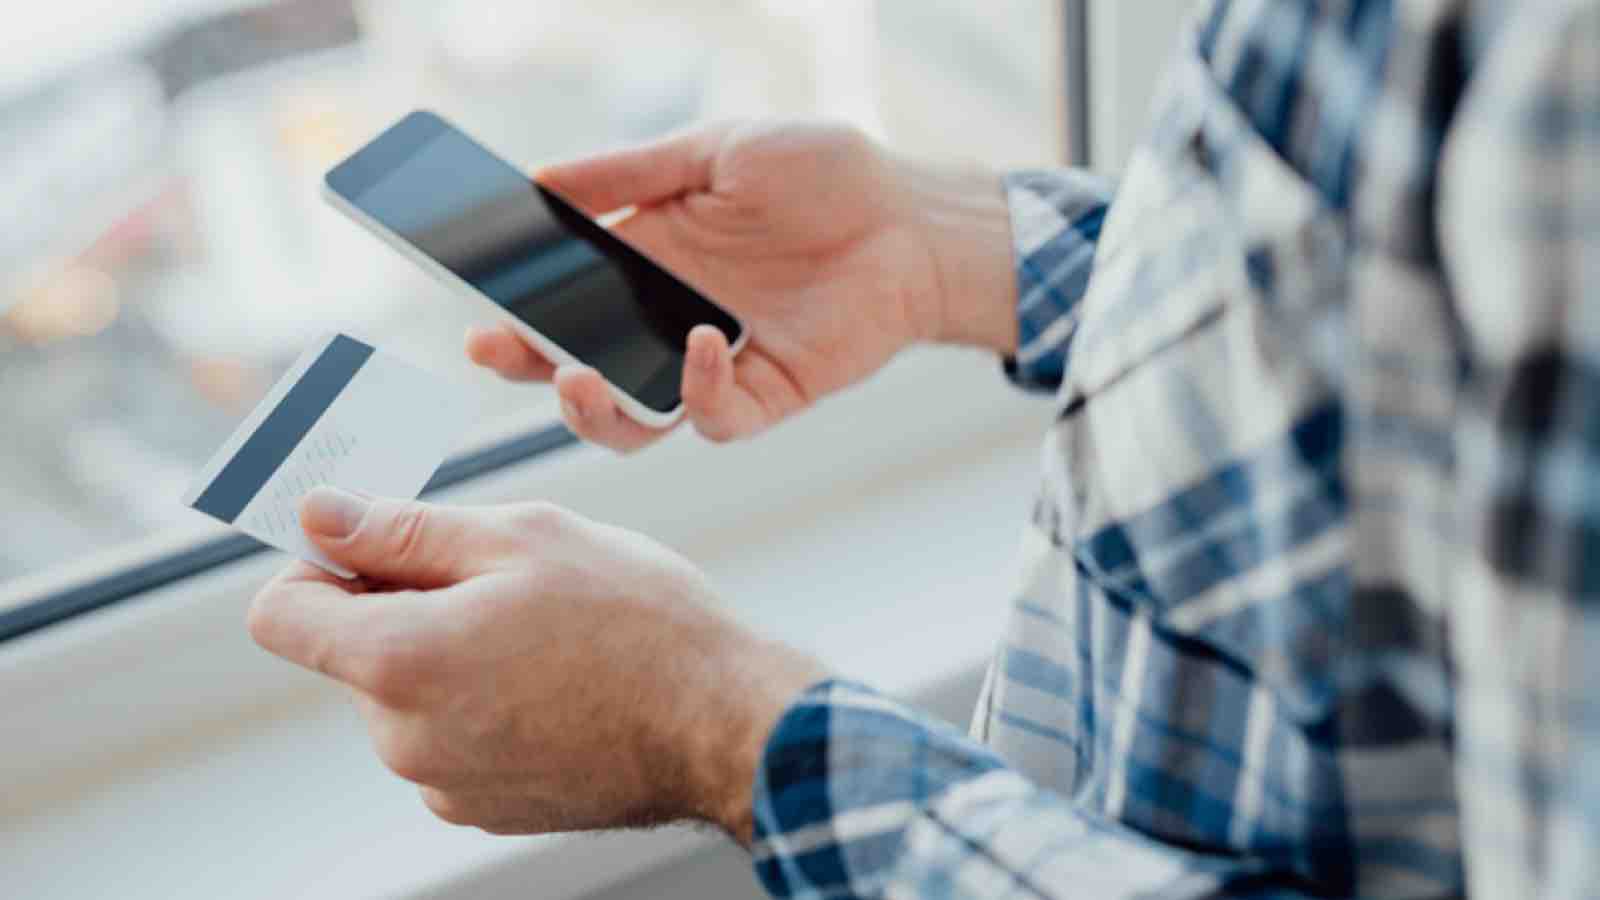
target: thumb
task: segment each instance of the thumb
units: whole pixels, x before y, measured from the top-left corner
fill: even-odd
[[[646,207],[710,187],[713,161],[728,126],[712,126],[677,133],[643,145],[542,168],[535,177],[540,183],[565,197],[592,215],[601,215],[631,206]]]
[[[408,588],[429,589],[450,586],[488,570],[511,542],[491,519],[475,517],[468,509],[442,507],[418,501],[371,499],[331,486],[319,486],[306,495],[300,506],[301,525],[308,538],[331,559],[362,575]]]

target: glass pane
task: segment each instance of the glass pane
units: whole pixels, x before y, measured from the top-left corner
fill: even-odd
[[[926,156],[975,160],[1006,168],[1047,166],[1063,158],[1063,43],[1062,0],[987,0],[981,4],[962,0],[878,0],[872,24],[878,34],[881,119],[890,139]]]
[[[1059,157],[1054,3],[1037,0],[968,4],[950,0],[504,0],[296,0],[258,5],[224,0],[56,0],[21,15],[0,68],[0,338],[0,535],[0,590],[112,556],[215,527],[177,502],[196,469],[312,337],[330,329],[349,331],[483,392],[498,417],[485,431],[553,414],[548,390],[503,384],[467,365],[459,350],[463,329],[494,314],[447,292],[323,205],[317,191],[324,169],[399,114],[420,105],[440,110],[515,162],[530,164],[648,137],[702,118],[771,113],[841,115],[916,153],[1038,165]]]

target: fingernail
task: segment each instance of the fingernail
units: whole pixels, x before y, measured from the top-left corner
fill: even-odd
[[[576,405],[570,401],[563,399],[561,402],[561,407],[566,418],[574,420],[580,420],[585,417],[583,411]]]
[[[351,492],[331,486],[318,486],[308,493],[301,503],[301,523],[309,531],[329,538],[346,538],[357,530],[369,507],[368,501]]]

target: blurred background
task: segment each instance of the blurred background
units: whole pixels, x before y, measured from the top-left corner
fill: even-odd
[[[0,62],[0,391],[0,592],[26,578],[214,526],[177,503],[191,476],[311,338],[330,329],[349,331],[486,391],[503,431],[512,416],[533,424],[551,408],[546,390],[499,384],[466,366],[459,350],[463,329],[485,314],[443,290],[321,204],[317,190],[322,171],[403,112],[421,105],[441,111],[511,160],[529,165],[646,138],[703,118],[780,113],[846,118],[912,154],[1010,166],[1062,158],[1059,3],[1046,0],[605,0],[300,0],[248,4],[223,0],[55,0],[8,13],[6,52]]]

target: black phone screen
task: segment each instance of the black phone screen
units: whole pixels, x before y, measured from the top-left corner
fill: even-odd
[[[708,323],[721,329],[731,344],[739,338],[740,325],[732,316],[597,223],[434,114],[415,111],[327,174],[330,189],[651,409],[665,413],[678,407],[687,334],[697,325]]]

